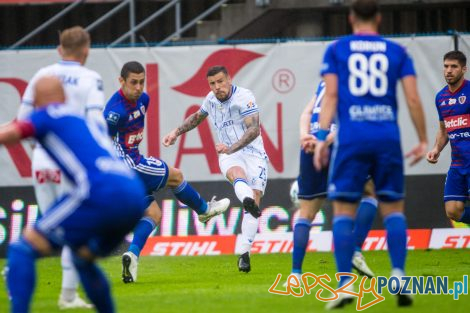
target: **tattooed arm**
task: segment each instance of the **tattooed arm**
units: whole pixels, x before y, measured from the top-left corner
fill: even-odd
[[[174,144],[176,141],[178,136],[182,135],[182,134],[191,130],[198,126],[207,116],[207,115],[200,111],[198,111],[188,116],[190,117],[186,118],[182,125],[176,128],[164,137],[162,141],[163,145],[167,147]]]
[[[260,135],[259,113],[258,113],[247,116],[244,120],[244,123],[247,129],[243,136],[239,140],[229,147],[223,144],[217,144],[216,149],[218,153],[222,153],[231,154],[240,150],[245,147],[249,144]]]

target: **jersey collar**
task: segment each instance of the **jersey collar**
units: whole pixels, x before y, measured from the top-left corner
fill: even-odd
[[[58,62],[60,63],[59,64],[65,65],[76,66],[81,66],[80,62],[76,61],[62,60]]]
[[[233,95],[236,91],[237,90],[237,86],[236,86],[232,84],[230,96],[228,98],[223,101],[221,101],[217,99],[220,103],[225,103],[231,99]]]
[[[453,92],[450,90],[448,86],[447,87],[448,92],[452,95],[454,95],[460,92],[463,88],[464,87],[465,87],[468,81],[465,78],[461,86]]]

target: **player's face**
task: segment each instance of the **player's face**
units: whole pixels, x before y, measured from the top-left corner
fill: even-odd
[[[136,101],[142,94],[144,90],[145,80],[145,73],[129,73],[128,78],[124,79],[120,76],[119,80],[121,84],[121,89],[127,99],[131,101]]]
[[[225,75],[223,72],[219,72],[213,76],[209,76],[207,79],[211,90],[215,95],[218,100],[223,101],[227,99],[230,95],[231,91],[231,80],[229,75]]]
[[[445,60],[444,61],[444,76],[446,81],[448,85],[455,85],[460,82],[463,78],[466,71],[466,66],[461,66],[458,61],[458,60],[447,59]]]

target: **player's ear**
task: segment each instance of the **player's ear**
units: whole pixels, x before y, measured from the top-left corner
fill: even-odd
[[[463,66],[462,71],[463,69],[463,73],[466,73],[467,71],[467,66]]]
[[[126,82],[125,81],[120,75],[118,79],[120,84],[122,85]]]
[[[58,45],[57,48],[57,50],[60,56],[63,57],[63,50],[61,45]]]

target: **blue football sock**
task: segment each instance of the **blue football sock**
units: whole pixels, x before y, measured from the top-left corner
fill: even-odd
[[[173,189],[174,194],[179,201],[185,204],[196,212],[198,215],[206,213],[207,209],[207,203],[200,195],[190,184],[185,181],[183,181],[179,186]]]
[[[135,228],[132,242],[128,250],[133,253],[137,256],[139,256],[141,251],[144,246],[147,239],[154,229],[156,225],[152,218],[146,216],[140,220]]]
[[[7,282],[10,298],[11,296],[11,312],[16,313],[24,313],[29,312],[29,308],[35,285],[35,261],[39,256],[30,244],[23,239],[20,240],[10,245],[8,251],[8,263]]]
[[[293,241],[293,245],[294,245],[293,249],[292,258],[292,273],[302,273],[302,266],[306,251],[309,239],[309,235],[311,226],[311,220],[304,218],[298,218],[294,228]]]
[[[353,233],[354,221],[352,217],[344,215],[334,216],[333,223],[333,231],[334,251],[337,267],[337,272],[345,272],[350,273],[352,268],[352,264],[351,262],[354,251],[355,239]],[[349,279],[348,277],[342,276],[339,283],[339,286],[343,286]]]
[[[465,207],[464,211],[459,221],[460,222],[468,224],[470,224],[470,207]]]
[[[355,244],[356,242],[355,251],[362,251],[362,246],[371,228],[376,214],[377,208],[377,200],[371,197],[367,197],[362,199],[359,205],[356,215],[353,233],[355,238]]]
[[[110,287],[106,278],[102,271],[97,266],[95,263],[86,261],[74,256],[74,264],[80,277],[84,289],[88,297],[95,306],[97,311],[101,313],[110,313],[114,312],[114,306],[111,294]]]
[[[406,219],[403,213],[398,212],[390,214],[384,218],[384,222],[387,233],[387,243],[390,257],[393,268],[397,268],[403,270],[404,272],[404,268],[407,250],[407,230]]]

